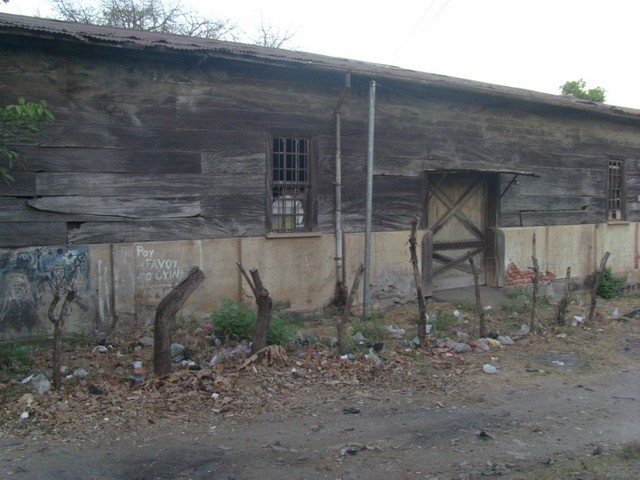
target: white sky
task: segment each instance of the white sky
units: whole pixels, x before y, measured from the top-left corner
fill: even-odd
[[[250,36],[261,21],[283,32],[287,30],[295,33],[287,48],[334,56],[399,66],[404,68],[557,94],[564,81],[584,78],[588,88],[600,86],[607,90],[607,103],[640,109],[640,64],[638,60],[640,4],[637,0],[400,0],[394,2],[366,2],[343,0],[302,1],[298,0],[234,0],[214,3],[210,0],[182,0],[204,15],[231,20]],[[0,3],[0,12],[47,16],[50,12],[48,0],[10,0],[9,4]]]

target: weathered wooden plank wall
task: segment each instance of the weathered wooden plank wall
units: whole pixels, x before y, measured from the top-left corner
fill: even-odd
[[[344,73],[172,54],[154,54],[88,46],[56,50],[50,43],[45,50],[25,41],[19,46],[0,44],[1,103],[13,103],[19,96],[36,101],[46,97],[57,118],[37,147],[23,147],[26,171],[15,172],[16,183],[0,186],[0,246],[169,240],[264,235],[266,227],[267,143],[271,135],[307,135],[317,139],[318,161],[316,172],[318,231],[333,233],[335,164],[334,110],[344,84]],[[374,231],[409,230],[412,219],[424,216],[425,194],[423,171],[433,169],[529,170],[541,177],[520,177],[502,197],[499,226],[515,226],[596,223],[606,220],[606,165],[612,154],[627,161],[628,220],[640,221],[640,134],[640,119],[622,119],[494,96],[384,79],[379,82],[376,111],[373,223]],[[368,98],[368,78],[356,75],[342,108],[343,218],[345,232],[364,231],[365,212]],[[512,179],[511,175],[502,175],[503,187]]]

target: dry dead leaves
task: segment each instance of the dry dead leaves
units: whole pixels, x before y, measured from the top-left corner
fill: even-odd
[[[89,346],[64,353],[71,372],[80,366],[89,373],[83,378],[68,375],[60,392],[50,391],[42,395],[29,394],[12,396],[4,405],[0,423],[5,434],[36,437],[53,437],[63,441],[93,439],[101,435],[117,438],[166,418],[177,418],[189,422],[199,422],[217,415],[251,418],[263,413],[299,409],[311,409],[318,403],[338,403],[351,396],[378,398],[395,391],[413,395],[420,391],[442,390],[442,378],[418,367],[417,363],[430,364],[436,369],[454,370],[460,374],[463,359],[430,349],[389,348],[378,353],[382,362],[372,362],[365,359],[366,351],[355,355],[355,360],[339,358],[332,350],[324,347],[287,350],[278,346],[270,346],[252,356],[237,356],[210,366],[206,360],[215,353],[215,349],[200,342],[200,361],[177,364],[172,374],[155,378],[145,367],[152,364],[153,347],[117,348],[99,349]],[[43,358],[41,367],[45,372],[49,359]],[[125,341],[121,344],[131,346],[136,343]]]

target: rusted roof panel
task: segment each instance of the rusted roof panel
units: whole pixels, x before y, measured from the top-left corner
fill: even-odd
[[[404,69],[398,67],[298,51],[264,47],[239,43],[126,29],[122,29],[0,13],[0,33],[15,35],[53,37],[58,40],[74,41],[79,43],[109,45],[113,47],[181,52],[185,53],[200,53],[212,56],[310,68],[315,69],[348,72],[378,79],[388,78],[444,88],[485,94],[520,100],[553,105],[621,117],[640,119],[640,110],[610,105],[511,87]]]

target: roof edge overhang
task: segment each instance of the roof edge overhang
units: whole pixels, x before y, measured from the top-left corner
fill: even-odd
[[[378,80],[402,81],[419,85],[473,93],[576,110],[604,116],[640,121],[640,109],[636,109],[605,104],[518,88],[406,69],[400,67],[311,53],[223,41],[100,26],[0,13],[0,34],[59,40],[81,44],[142,51],[194,55],[294,68],[302,68],[356,75]]]

